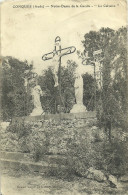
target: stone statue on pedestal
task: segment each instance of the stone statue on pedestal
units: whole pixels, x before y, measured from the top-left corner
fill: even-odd
[[[43,93],[40,86],[37,84],[32,88],[32,92],[31,93],[33,98],[34,108],[31,114],[29,115],[31,116],[44,115],[45,114],[42,108],[40,100],[40,96],[44,95],[43,94]]]
[[[75,73],[75,81],[74,85],[75,91],[75,95],[76,103],[71,110],[70,113],[78,113],[85,112],[87,111],[85,106],[83,104],[83,85],[82,70],[81,72],[80,67],[77,67]]]

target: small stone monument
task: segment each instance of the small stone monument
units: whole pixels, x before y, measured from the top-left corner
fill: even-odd
[[[33,98],[34,108],[31,114],[29,115],[31,116],[44,115],[45,114],[42,108],[40,100],[40,96],[44,95],[43,94],[42,90],[41,89],[40,85],[36,84],[38,83],[36,81],[35,86],[32,87],[31,93]]]
[[[78,113],[85,112],[87,111],[85,106],[83,104],[83,83],[82,72],[80,67],[77,67],[75,73],[75,81],[74,85],[75,91],[75,95],[76,103],[71,110],[70,113]]]

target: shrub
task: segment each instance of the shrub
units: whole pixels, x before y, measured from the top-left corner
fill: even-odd
[[[85,134],[85,130],[83,130],[82,133],[83,135],[76,138],[80,140],[76,142],[78,143],[74,143],[74,140],[70,140],[70,142],[68,145],[69,150],[68,151],[68,158],[67,156],[69,169],[75,172],[76,172],[77,175],[86,176],[86,172],[89,167],[92,167],[99,170],[103,170],[109,174],[117,175],[121,175],[125,174],[125,173],[128,168],[127,159],[128,161],[128,151],[127,144],[126,140],[120,140],[119,136],[118,138],[114,137],[112,141],[107,140],[105,136],[104,136],[102,140],[100,140],[92,139],[93,134],[90,133],[90,137],[86,135]]]

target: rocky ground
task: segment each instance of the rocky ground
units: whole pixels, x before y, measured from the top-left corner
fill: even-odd
[[[115,195],[127,195],[128,193],[128,187],[127,182],[120,182],[118,186],[116,188],[112,187],[107,183],[104,182],[102,183],[89,179],[84,178],[75,176],[71,178],[61,179],[59,179],[55,177],[48,177],[40,176],[36,174],[27,174],[24,172],[16,173],[8,171],[3,171],[2,177],[1,179],[2,191],[2,195],[54,195],[61,195],[59,194],[66,195],[110,195],[108,194]]]

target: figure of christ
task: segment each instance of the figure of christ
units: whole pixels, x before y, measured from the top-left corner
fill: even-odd
[[[53,64],[53,73],[54,83],[55,81],[54,87],[57,87],[59,85],[58,80],[58,73],[60,62],[61,54],[56,52],[55,50],[53,53],[52,66]]]
[[[65,52],[61,53],[59,52],[61,51],[55,51],[54,49],[53,53],[53,57],[52,62],[53,68],[54,82],[55,82],[54,87],[57,87],[59,84],[58,78],[58,74],[60,63],[61,58],[62,56],[67,54],[70,50],[70,49]]]

